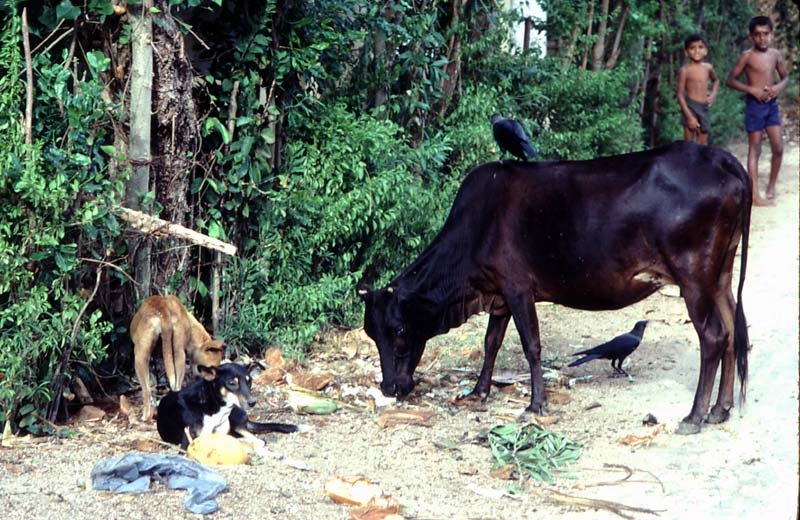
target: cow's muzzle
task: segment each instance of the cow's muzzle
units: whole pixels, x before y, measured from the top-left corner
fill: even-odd
[[[409,378],[408,380],[402,379],[390,382],[385,381],[381,383],[381,390],[384,396],[402,398],[410,394],[414,386],[413,381]]]

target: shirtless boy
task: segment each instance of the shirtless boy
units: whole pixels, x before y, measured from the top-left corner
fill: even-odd
[[[680,70],[678,83],[677,98],[682,112],[680,121],[684,128],[684,139],[688,141],[695,141],[699,144],[708,144],[708,137],[710,128],[709,109],[718,92],[719,82],[712,65],[703,61],[708,53],[708,48],[703,37],[698,34],[691,34],[685,41],[685,53],[689,60]],[[708,92],[708,81],[712,82],[711,93]]]
[[[742,53],[736,64],[728,76],[726,83],[729,87],[745,92],[745,128],[748,134],[749,147],[747,168],[753,182],[753,204],[759,206],[774,205],[775,187],[782,160],[783,147],[780,116],[777,100],[778,93],[785,89],[788,82],[788,74],[782,58],[778,50],[770,47],[773,29],[771,18],[758,16],[751,19],[749,26],[749,36],[752,42],[752,48]],[[771,169],[766,191],[766,199],[762,198],[758,190],[758,162],[761,150],[762,135],[765,130],[771,146]],[[738,77],[744,72],[747,83],[739,82]],[[775,72],[779,75],[779,81],[774,84]]]

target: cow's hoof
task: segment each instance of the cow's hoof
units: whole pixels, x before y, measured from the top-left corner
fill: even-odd
[[[457,401],[476,402],[486,402],[488,398],[489,394],[488,392],[484,393],[474,391],[463,394],[459,394],[456,398]]]
[[[720,406],[713,406],[706,420],[707,423],[712,424],[717,424],[725,422],[729,419],[730,415],[729,411]]]
[[[681,435],[688,435],[700,433],[701,429],[700,425],[693,422],[687,421],[685,418],[679,425],[676,431],[676,434]]]
[[[539,416],[546,416],[545,405],[546,404],[542,403],[540,404],[532,404],[528,406],[525,410],[526,413],[532,413]]]

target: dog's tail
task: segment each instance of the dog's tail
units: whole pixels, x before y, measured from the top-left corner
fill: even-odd
[[[286,433],[304,432],[309,430],[309,427],[305,425],[298,425],[282,423],[275,423],[271,422],[267,423],[256,422],[248,420],[246,426],[247,431],[251,433],[267,433],[271,432]]]

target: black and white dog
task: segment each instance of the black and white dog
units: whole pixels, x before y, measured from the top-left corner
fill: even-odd
[[[264,442],[252,434],[270,432],[291,433],[305,430],[302,426],[280,423],[261,423],[250,421],[243,406],[252,407],[256,401],[250,391],[252,380],[246,368],[236,363],[226,363],[215,367],[197,366],[202,378],[177,392],[170,392],[162,398],[158,405],[157,428],[162,439],[167,442],[180,445],[186,450],[190,440],[187,436],[186,429],[193,438],[212,432],[225,433],[241,438],[257,448],[264,446]]]

